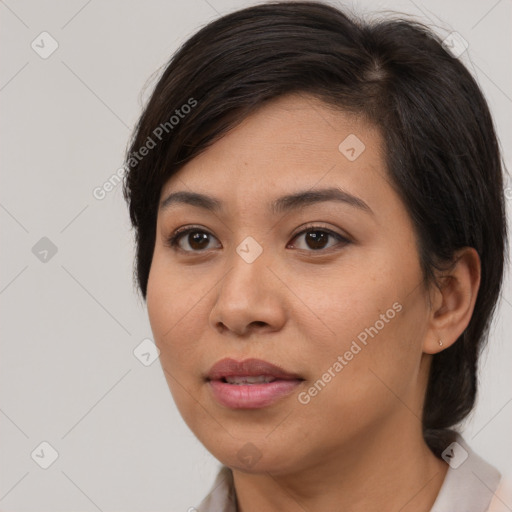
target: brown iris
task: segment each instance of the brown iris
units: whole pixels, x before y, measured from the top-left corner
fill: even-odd
[[[322,249],[326,245],[329,235],[329,234],[323,231],[310,231],[305,234],[305,238],[306,242],[310,248],[315,249]]]
[[[188,241],[191,248],[195,250],[201,250],[207,247],[209,240],[208,241],[209,234],[199,231],[193,231],[188,234]]]

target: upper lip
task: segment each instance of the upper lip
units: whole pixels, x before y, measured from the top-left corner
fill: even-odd
[[[279,379],[288,380],[297,379],[304,380],[296,374],[287,372],[282,368],[263,360],[257,359],[247,359],[242,361],[238,361],[230,358],[226,358],[219,361],[213,365],[206,376],[207,380],[221,380],[226,377],[259,376],[270,376]]]

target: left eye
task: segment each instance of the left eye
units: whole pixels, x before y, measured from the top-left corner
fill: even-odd
[[[341,235],[330,230],[315,228],[310,228],[303,231],[294,237],[293,241],[294,240],[300,237],[304,237],[305,242],[309,248],[315,251],[321,250],[326,248],[326,244],[329,238],[334,238],[338,240],[338,243],[350,243],[347,239]],[[300,249],[305,249],[302,247],[297,247]],[[332,247],[333,245],[329,246]]]

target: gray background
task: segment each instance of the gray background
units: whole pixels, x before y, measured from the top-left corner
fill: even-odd
[[[119,185],[99,201],[92,194],[120,168],[130,132],[154,83],[154,74],[178,47],[202,25],[224,13],[256,2],[227,0],[133,1],[109,0],[35,1],[0,0],[0,44],[1,158],[0,223],[2,238],[0,269],[1,343],[0,376],[0,511],[184,511],[197,504],[208,491],[219,464],[187,429],[174,405],[158,360],[147,367],[132,353],[142,340],[152,337],[145,307],[136,295],[131,281],[133,244],[126,206]],[[512,122],[511,38],[512,0],[466,1],[364,1],[349,3],[358,13],[389,8],[415,16],[445,35],[455,29],[469,42],[469,49],[460,57],[475,75],[487,98],[494,116],[507,165],[511,160]],[[512,298],[508,279],[494,325],[491,346],[483,358],[479,404],[465,427],[464,437],[475,450],[504,472],[512,473],[512,375],[510,371]],[[51,41],[40,42],[39,33],[48,31],[60,46],[45,60],[30,46],[34,40],[47,51]],[[46,440],[58,453],[58,459],[46,470],[39,466],[51,455],[39,445]],[[46,236],[58,251],[43,253],[49,247]]]

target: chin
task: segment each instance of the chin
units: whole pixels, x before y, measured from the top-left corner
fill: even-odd
[[[199,437],[200,441],[213,456],[223,464],[234,470],[249,474],[278,473],[286,473],[292,468],[296,469],[298,462],[297,458],[299,454],[290,446],[284,444],[278,440],[267,439],[263,434],[260,439],[258,436],[249,436],[231,437],[226,433],[222,442],[218,437],[206,440]],[[289,455],[293,453],[293,458]]]

